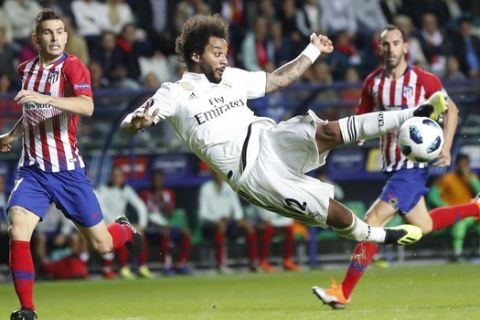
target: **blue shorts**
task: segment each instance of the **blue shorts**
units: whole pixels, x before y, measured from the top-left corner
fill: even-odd
[[[426,187],[428,172],[428,168],[413,168],[411,169],[403,169],[391,173],[387,173],[387,181],[380,196],[380,199],[390,204],[402,214],[406,214],[413,208],[414,208],[420,199],[428,190]]]
[[[14,206],[20,206],[32,212],[41,218],[45,216],[47,210],[52,202],[64,213],[66,217],[83,227],[91,227],[96,225],[104,219],[97,199],[93,192],[93,188],[85,172],[85,168],[79,168],[71,171],[49,172],[44,172],[36,166],[22,167],[18,169],[14,187],[8,201],[7,208]]]

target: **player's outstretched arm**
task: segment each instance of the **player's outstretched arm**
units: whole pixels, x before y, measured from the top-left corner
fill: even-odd
[[[7,152],[11,151],[11,143],[17,139],[21,132],[23,116],[17,120],[17,121],[12,129],[8,132],[1,135],[0,136],[0,152]]]
[[[333,51],[333,45],[330,39],[323,35],[316,35],[314,32],[310,37],[310,43],[298,57],[282,66],[270,73],[267,73],[266,93],[277,91],[288,86],[301,76],[305,71],[308,68],[312,65],[321,53],[329,53]]]
[[[14,99],[18,104],[33,103],[42,104],[46,104],[51,105],[62,110],[75,114],[83,116],[91,116],[93,113],[94,107],[92,98],[88,96],[82,95],[71,97],[58,97],[46,95],[40,93],[32,90],[20,90],[17,94]]]
[[[158,113],[159,113],[159,109],[154,110],[154,112],[150,114],[150,108],[153,103],[153,99],[150,99],[138,108],[133,112],[128,114],[122,122],[121,125],[121,130],[129,134],[135,134],[139,131],[150,126],[154,125],[154,120]]]

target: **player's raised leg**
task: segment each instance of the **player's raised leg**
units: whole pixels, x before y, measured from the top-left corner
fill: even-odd
[[[423,117],[428,117],[438,121],[439,116],[447,110],[447,104],[443,93],[439,91],[434,94],[423,104],[416,108],[402,110],[382,112],[373,112],[365,114],[352,116],[338,120],[344,144],[362,140],[366,140],[376,138],[390,131],[398,128],[407,120],[414,116]]]
[[[90,246],[98,252],[104,254],[115,250],[125,246],[128,248],[132,255],[138,255],[141,253],[143,245],[143,239],[141,235],[131,224],[126,217],[118,217],[115,222],[110,224],[107,227],[103,220],[94,226],[90,227],[84,227],[77,225],[77,226],[87,240]]]
[[[417,107],[403,110],[380,112],[373,112],[360,115],[354,115],[344,118],[339,119],[338,121],[326,122],[320,119],[312,112],[309,114],[317,121],[317,128],[316,137],[319,153],[323,153],[341,145],[376,138],[392,130],[397,129],[407,120],[413,117],[429,117],[437,121],[440,114],[444,113],[447,109],[447,103],[443,93],[439,91],[434,94],[423,104]]]

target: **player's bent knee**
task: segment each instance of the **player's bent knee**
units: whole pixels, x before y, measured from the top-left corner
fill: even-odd
[[[8,233],[11,240],[29,241],[31,236],[31,234],[26,226],[18,225],[10,225],[8,228]]]
[[[93,248],[95,251],[102,255],[113,251],[113,246],[109,245],[105,243],[94,243]]]

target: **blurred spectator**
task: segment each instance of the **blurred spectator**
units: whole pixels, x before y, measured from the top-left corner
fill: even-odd
[[[403,4],[403,0],[380,0],[380,5],[384,15],[388,23],[394,23],[394,18],[398,15],[406,13],[404,11]]]
[[[7,93],[11,91],[11,82],[10,77],[6,74],[4,74],[0,73],[0,94],[5,93]],[[2,99],[0,101],[0,110],[8,110],[8,109],[7,105],[11,103],[8,103]],[[13,104],[16,104],[16,102],[12,101],[7,101],[10,102]]]
[[[197,14],[210,14],[210,9],[209,5],[202,0],[181,0],[176,6],[174,22],[175,28],[175,34],[179,34],[185,22],[190,18]]]
[[[297,25],[296,17],[297,11],[295,4],[295,0],[283,0],[281,7],[277,9],[277,20],[281,23],[282,27],[282,32],[284,37],[289,39],[291,43],[293,52],[296,57],[303,49],[305,42],[309,40],[304,38]]]
[[[102,32],[108,29],[106,6],[97,0],[74,0],[71,4],[71,9],[75,19],[75,23],[79,34],[85,37],[90,48],[95,48],[98,44]]]
[[[131,4],[136,18],[135,20],[138,27],[146,30],[149,39],[167,55],[174,53],[174,43],[175,39],[172,33],[174,27],[173,23],[177,2],[173,0],[145,0],[143,1],[136,1]]]
[[[446,80],[463,80],[467,79],[466,75],[460,70],[460,65],[458,59],[454,56],[449,56],[447,57],[446,68],[446,72],[444,78]]]
[[[107,27],[106,25],[107,30],[112,31],[118,34],[127,23],[133,23],[134,19],[132,11],[129,5],[123,2],[125,0],[106,0],[105,7],[106,5],[107,21],[106,19]]]
[[[323,85],[327,86],[333,84],[333,77],[331,72],[330,65],[323,60],[319,58],[314,64],[312,70],[312,77],[309,81],[313,84]],[[318,93],[316,97],[316,101],[337,101],[338,99],[337,93],[333,90],[328,88],[324,88]]]
[[[0,6],[0,28],[4,28],[6,42],[10,42],[13,40],[13,36],[12,25],[9,18],[6,13],[2,6]]]
[[[120,34],[117,38],[117,46],[122,53],[123,64],[126,68],[127,73],[127,77],[132,80],[137,81],[140,79],[140,70],[139,57],[144,54],[148,51],[148,44],[144,41],[137,39],[137,29],[134,23],[128,23],[123,26]]]
[[[341,90],[340,95],[340,99],[344,101],[351,101],[358,102],[360,99],[362,90],[361,87],[361,80],[358,72],[356,68],[352,66],[350,66],[345,70],[344,81],[352,86]]]
[[[431,69],[431,71],[441,77],[444,75],[445,69],[446,60],[445,53],[445,45],[444,36],[438,27],[437,19],[435,15],[431,13],[427,13],[422,16],[422,20],[421,29],[419,33],[419,39],[423,52],[424,52]]]
[[[0,110],[10,112],[13,114],[17,113],[21,113],[22,109],[22,106],[16,103],[12,96],[1,96],[3,94],[10,93],[18,89],[12,85],[12,80],[8,75],[0,73],[0,106]],[[2,117],[0,120],[0,128],[2,128],[6,125],[13,125],[12,118],[6,117]]]
[[[443,9],[444,15],[440,15],[439,18],[447,23],[451,21],[455,20],[461,17],[462,13],[462,9],[460,5],[458,0],[443,0],[443,2],[439,7]]]
[[[97,61],[103,68],[104,73],[108,78],[111,85],[115,87],[134,88],[138,88],[139,86],[136,81],[128,78],[128,73],[127,68],[124,64],[124,55],[120,48],[116,44],[116,38],[115,34],[109,31],[106,31],[102,33],[100,46],[91,52],[91,59]]]
[[[362,61],[357,48],[354,41],[354,36],[351,32],[345,31],[338,31],[335,36],[334,43],[335,50],[327,57],[327,61],[333,65],[332,69],[333,75],[335,80],[342,80],[343,77],[348,66],[356,66],[360,65]]]
[[[3,175],[0,175],[0,247],[7,248],[9,244],[8,227],[8,218],[6,210],[7,198],[5,178]],[[0,272],[4,270],[8,270],[8,265],[9,261],[8,254],[8,250],[0,250]],[[4,280],[4,274],[0,273],[0,281]]]
[[[73,25],[71,18],[67,16],[63,16],[63,20],[66,31],[68,35],[68,40],[65,49],[66,52],[73,55],[78,57],[81,61],[88,65],[90,61],[89,50],[85,38],[78,34]]]
[[[16,76],[16,65],[19,63],[16,60],[17,52],[15,52],[14,47],[8,43],[6,36],[6,30],[4,26],[0,26],[0,74],[5,74],[9,77],[12,78]]]
[[[30,38],[33,32],[33,27],[35,23],[35,18],[38,13],[42,8],[36,1],[32,0],[6,0],[3,5],[6,14],[11,24],[12,24],[13,38],[16,42],[22,43]]]
[[[158,79],[156,74],[152,72],[150,72],[144,77],[143,78],[141,83],[143,87],[148,88],[156,89],[160,88],[161,84],[161,83]]]
[[[266,19],[262,17],[256,17],[254,30],[247,33],[242,45],[242,58],[244,67],[250,71],[257,71],[261,70],[270,71],[270,72],[274,70],[274,46],[272,41],[268,37],[268,28]]]
[[[73,14],[71,8],[71,0],[43,0],[45,1],[39,3],[45,8],[50,8],[61,14],[63,17],[67,16],[71,18],[73,18]]]
[[[247,24],[249,27],[253,27],[255,23],[255,19],[259,16],[263,17],[267,20],[267,24],[270,25],[276,21],[278,21],[276,15],[275,7],[272,0],[258,0],[260,1],[249,2],[250,6],[249,10],[250,14],[247,15]]]
[[[244,219],[244,214],[237,194],[231,188],[228,184],[224,182],[219,174],[212,172],[213,179],[203,184],[200,189],[199,196],[199,216],[202,226],[202,233],[205,238],[213,240],[215,247],[215,257],[217,265],[217,269],[219,273],[228,273],[232,271],[225,265],[225,237],[241,232],[245,234],[249,261],[251,271],[256,271],[257,245],[257,239],[255,230],[252,224],[248,222]]]
[[[428,70],[429,64],[425,56],[421,45],[418,39],[415,34],[414,30],[414,26],[412,21],[410,17],[403,15],[398,15],[394,20],[394,22],[405,34],[408,47],[407,62],[412,65],[417,65]]]
[[[358,27],[358,31],[364,34],[369,34],[369,33],[382,30],[386,25],[387,21],[383,13],[379,0],[356,0],[351,3],[355,8],[354,10]]]
[[[448,173],[442,177],[433,185],[428,194],[428,201],[436,207],[464,204],[469,203],[476,194],[480,192],[480,181],[477,175],[471,171],[470,164],[470,160],[468,156],[464,154],[459,154],[456,159],[455,164],[455,170]],[[451,230],[452,234],[453,248],[454,253],[453,260],[457,262],[464,260],[463,251],[464,240],[469,229],[475,228],[480,236],[480,226],[476,217],[469,217],[459,221],[453,225]],[[480,253],[480,246],[478,250]]]
[[[90,72],[91,78],[92,88],[95,89],[105,88],[109,87],[109,80],[105,77],[104,76],[104,72],[101,64],[97,61],[93,60],[94,61],[91,61],[88,67]],[[96,104],[98,99],[95,99]]]
[[[160,49],[156,48],[154,51],[152,56],[139,56],[139,64],[141,72],[141,77],[143,81],[151,74],[155,75],[157,81],[161,83],[174,80],[175,78],[172,73],[172,70],[168,58]]]
[[[148,215],[147,208],[145,204],[132,187],[125,183],[125,179],[124,174],[119,167],[114,167],[111,172],[110,179],[107,185],[100,186],[96,192],[105,220],[107,224],[114,221],[119,216],[130,216],[130,221],[136,221],[128,210],[129,206],[134,209],[137,217],[135,227],[139,232],[144,233],[148,223]],[[128,253],[127,248],[123,247],[115,251],[120,269],[118,274],[124,279],[134,279],[136,276],[128,265]],[[153,275],[147,267],[147,250],[143,250],[138,259],[138,276],[152,279]],[[113,258],[108,254],[104,256],[104,277],[109,278],[114,276],[112,268]]]
[[[283,234],[283,258],[282,265],[284,270],[291,271],[300,271],[300,266],[294,262],[293,257],[295,248],[293,224],[294,220],[259,207],[255,207],[258,220],[258,227],[261,234],[259,257],[259,266],[266,272],[273,272],[277,269],[271,265],[269,261],[270,250],[272,239],[275,234]]]
[[[74,227],[73,223],[65,217],[61,210],[52,204],[44,217],[36,229],[34,235],[35,253],[38,260],[40,272],[44,277],[58,279],[83,278],[88,277],[88,266],[89,254],[87,244]]]
[[[251,28],[246,26],[246,13],[248,0],[222,0],[224,1],[210,2],[212,12],[219,12],[224,19],[229,25],[229,44],[227,54],[227,58],[230,65],[237,65],[237,63],[239,56],[240,47],[243,41],[246,31]]]
[[[297,10],[296,15],[296,23],[298,30],[302,33],[303,37],[308,39],[312,33],[322,33],[321,28],[321,14],[319,6],[317,3],[317,0],[306,0],[301,7]]]
[[[358,28],[356,18],[356,13],[357,7],[356,1],[346,0],[337,0],[333,1],[329,0],[319,0],[319,2],[322,14],[321,25],[322,25],[321,30],[331,35],[335,34],[340,31],[347,31],[354,34],[356,33]]]
[[[4,232],[5,233],[6,233],[8,225],[8,220],[6,208],[7,201],[6,184],[5,177],[4,175],[0,175],[0,233]]]
[[[280,66],[292,60],[296,57],[297,53],[291,39],[288,37],[284,36],[282,29],[282,25],[280,21],[276,21],[270,25],[271,31],[271,35],[274,51],[274,63],[275,67]]]
[[[34,44],[32,39],[31,36],[28,40],[24,41],[23,45],[21,46],[20,53],[20,62],[23,62],[34,58],[38,56],[37,46]]]
[[[472,78],[476,78],[480,77],[480,38],[473,34],[473,17],[466,14],[458,21],[458,28],[451,38],[453,46],[453,51],[459,62],[461,71],[466,75]]]
[[[164,275],[171,275],[175,272],[179,274],[190,274],[191,271],[188,265],[188,259],[190,254],[192,243],[192,236],[188,226],[182,225],[175,221],[175,216],[183,215],[182,219],[177,219],[185,222],[184,212],[176,211],[175,194],[172,189],[164,188],[164,176],[162,172],[157,170],[152,173],[152,182],[151,189],[142,194],[142,197],[146,202],[149,213],[149,228],[160,232],[160,245],[161,261]],[[179,248],[178,259],[172,267],[172,257],[170,251],[170,245],[171,241],[177,242]]]

